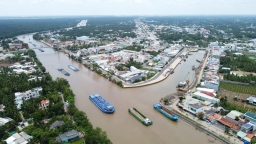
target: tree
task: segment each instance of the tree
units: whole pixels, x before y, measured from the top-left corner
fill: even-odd
[[[199,120],[200,118],[202,120],[204,118],[204,114],[205,113],[201,112],[200,113],[199,112],[197,116]]]
[[[256,139],[254,138],[252,138],[250,142],[252,143],[250,144],[256,144]]]
[[[225,132],[227,134],[229,134],[230,130],[230,128],[226,126],[225,129],[224,133]]]
[[[237,115],[235,118],[236,121],[239,121],[239,117]]]
[[[168,98],[164,98],[164,102],[165,104],[169,104],[169,99]]]

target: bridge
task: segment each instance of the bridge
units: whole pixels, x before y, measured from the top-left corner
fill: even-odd
[[[33,48],[29,47],[31,49],[39,49],[42,48],[40,49],[49,48],[53,48],[48,46],[47,47],[45,46],[43,47],[31,47]]]

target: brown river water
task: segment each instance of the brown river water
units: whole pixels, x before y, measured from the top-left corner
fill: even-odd
[[[41,52],[37,49],[34,49],[39,59],[49,72],[53,78],[61,77],[67,79],[75,95],[75,103],[78,109],[85,112],[94,127],[99,127],[106,131],[108,136],[114,144],[180,144],[203,144],[212,143],[219,144],[220,142],[202,132],[198,131],[193,127],[180,119],[178,122],[174,122],[168,119],[153,108],[153,104],[159,101],[160,98],[175,92],[177,83],[184,80],[186,75],[190,72],[188,76],[191,82],[195,74],[192,71],[192,65],[198,66],[196,59],[202,59],[205,51],[200,51],[192,54],[187,60],[186,62],[182,62],[175,70],[174,74],[170,75],[166,80],[156,84],[143,87],[125,89],[120,87],[95,73],[89,70],[85,67],[69,58],[63,53],[55,51],[51,48],[43,48],[45,52]],[[97,93],[104,97],[107,101],[115,107],[116,111],[112,114],[106,114],[101,111],[89,100],[88,96],[93,93]],[[146,127],[136,119],[132,115],[128,113],[128,109],[133,107],[136,108],[151,120],[153,121],[153,125]],[[40,45],[45,46],[44,44],[33,40],[31,35],[25,35],[24,39],[22,35],[17,37],[21,40],[28,43],[29,39],[33,43],[40,47]],[[65,76],[56,69],[63,68],[71,74],[70,76]],[[68,68],[69,64],[79,68],[79,72],[75,72]],[[32,44],[29,43],[30,47],[33,48]]]

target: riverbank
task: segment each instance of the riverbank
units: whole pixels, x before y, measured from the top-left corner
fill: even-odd
[[[86,113],[87,116],[94,127],[101,127],[103,131],[106,131],[108,136],[113,143],[121,144],[139,143],[154,144],[159,143],[163,144],[190,143],[205,144],[214,142],[214,144],[220,144],[220,142],[200,131],[195,130],[195,128],[183,121],[173,122],[163,116],[158,112],[153,109],[153,104],[160,99],[163,95],[167,95],[176,91],[176,84],[190,72],[189,78],[192,79],[194,71],[190,68],[195,64],[196,68],[199,64],[195,59],[203,59],[204,52],[200,51],[188,57],[187,61],[182,63],[175,69],[175,73],[172,74],[162,82],[147,86],[129,89],[124,89],[111,82],[105,78],[83,66],[83,65],[69,58],[63,53],[55,51],[51,48],[44,48],[45,52],[36,51],[38,58],[43,64],[55,80],[59,77],[64,78],[69,82],[71,88],[75,95],[75,104],[78,109]],[[94,93],[97,93],[103,96],[107,101],[115,106],[116,110],[113,115],[107,115],[103,113],[89,100],[88,96]],[[150,118],[155,123],[151,126],[147,127],[136,121],[127,111],[127,108],[135,107],[142,111],[144,115]],[[71,65],[80,69],[76,72],[70,70],[70,76],[68,77],[61,74],[57,69],[61,67],[69,70],[67,65]],[[36,44],[41,45],[37,42],[31,41]]]

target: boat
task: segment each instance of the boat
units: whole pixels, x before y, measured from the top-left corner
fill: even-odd
[[[59,71],[65,75],[67,76],[71,76],[70,75],[68,72],[61,68],[58,68],[58,72]]]
[[[42,52],[44,52],[44,50],[39,48],[38,50]]]
[[[195,70],[195,66],[193,64],[192,69],[193,70]]]
[[[74,67],[70,65],[67,66],[74,71],[79,71],[79,69]]]
[[[132,115],[138,120],[145,125],[148,126],[153,124],[154,123],[150,120],[136,109],[137,108],[132,108],[134,109],[128,109],[128,112]]]
[[[157,103],[153,105],[155,109],[164,115],[168,118],[174,121],[178,121],[178,116],[176,115],[164,106],[160,103]]]
[[[93,94],[89,96],[89,98],[101,111],[105,113],[110,114],[114,113],[115,109],[115,107],[110,104],[105,100],[98,94]]]

